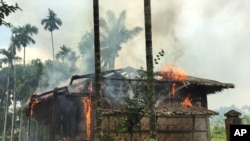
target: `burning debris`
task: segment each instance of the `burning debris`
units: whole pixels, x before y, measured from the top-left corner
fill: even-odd
[[[161,69],[160,73],[162,77],[162,80],[169,80],[174,82],[171,85],[171,95],[174,96],[176,92],[176,82],[174,81],[182,82],[186,81],[187,77],[187,74],[183,71],[179,69],[174,67],[173,64],[172,64],[168,65],[168,66]]]
[[[50,136],[55,136],[54,134],[61,136],[63,140],[81,139],[88,140],[93,140],[94,128],[94,118],[95,105],[91,98],[95,95],[94,90],[94,74],[89,74],[85,75],[79,75],[73,76],[68,86],[59,88],[37,95],[33,95],[30,99],[28,110],[28,116],[46,124],[51,124],[51,119],[54,118],[58,125],[55,127],[50,129]],[[155,80],[155,86],[157,101],[157,116],[164,115],[163,118],[169,118],[174,115],[182,116],[182,115],[194,117],[195,116],[202,116],[206,119],[208,117],[217,113],[207,109],[207,94],[213,93],[228,88],[234,88],[233,84],[219,82],[211,80],[198,78],[189,76],[184,72],[171,65],[156,73],[156,77],[161,79]],[[103,114],[104,118],[116,115],[111,111],[119,111],[123,105],[122,102],[123,97],[129,95],[134,94],[131,85],[140,81],[142,84],[146,85],[144,78],[140,80],[136,79],[139,75],[137,70],[127,66],[127,68],[102,72],[103,81],[102,82],[102,88]],[[115,128],[115,126],[107,128],[108,129]],[[60,127],[61,131],[56,130]]]
[[[83,100],[83,106],[85,114],[86,122],[86,128],[87,132],[86,130],[87,136],[87,140],[90,140],[91,134],[91,121],[92,123],[91,117],[92,105],[92,101],[90,97],[84,97]],[[91,84],[92,86],[92,83]]]
[[[166,80],[170,80],[181,81],[185,81],[187,78],[187,74],[183,71],[179,69],[174,67],[173,64],[168,65],[167,67],[163,67],[160,72],[163,78],[161,79]]]
[[[38,99],[33,99],[35,100],[30,101],[31,106],[29,107],[31,107],[30,112],[30,116],[31,118],[33,114],[33,110],[36,105],[42,101]]]
[[[182,107],[192,107],[192,103],[190,97],[190,96],[186,97],[184,99],[180,104]]]

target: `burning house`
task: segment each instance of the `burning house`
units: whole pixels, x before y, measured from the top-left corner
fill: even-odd
[[[234,88],[234,85],[229,83],[222,83],[217,81],[199,78],[190,76],[172,66],[168,66],[160,71],[155,73],[155,80],[154,84],[155,88],[157,125],[157,135],[158,141],[210,141],[210,136],[209,117],[219,114],[208,109],[207,95],[222,91],[223,89]],[[95,96],[94,89],[94,74],[88,74],[86,75],[77,75],[73,76],[68,86],[62,87],[37,95],[35,94],[31,96],[27,110],[27,114],[30,118],[35,119],[39,123],[47,126],[48,132],[44,138],[51,141],[57,140],[74,141],[93,140],[95,136],[95,130],[94,125],[95,121],[95,107],[94,100]],[[140,70],[129,67],[126,68],[102,72],[102,104],[103,126],[105,135],[116,140],[143,140],[149,138],[149,119],[146,112],[143,114],[138,114],[145,111],[139,109],[138,112],[132,114],[133,120],[129,114],[123,111],[132,107],[123,101],[125,97],[133,97],[138,90],[140,95],[146,92],[145,85],[146,81]]]

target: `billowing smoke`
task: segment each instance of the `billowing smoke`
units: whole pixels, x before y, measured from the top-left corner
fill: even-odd
[[[238,1],[226,0],[214,1],[206,0],[200,1],[196,0],[190,1],[174,0],[167,0],[165,1],[152,1],[153,47],[154,55],[162,49],[167,53],[160,62],[161,64],[155,66],[155,70],[159,69],[168,62],[172,62],[185,70],[192,75],[228,82],[235,82],[237,89],[231,93],[231,90],[226,92],[227,95],[216,94],[208,103],[213,108],[223,105],[230,105],[237,102],[241,105],[245,103],[245,99],[249,97],[248,93],[249,71],[249,40],[250,34],[248,26],[250,22],[248,16],[250,4],[248,0]],[[8,19],[15,26],[23,25],[29,23],[39,27],[39,34],[35,38],[37,43],[26,49],[27,59],[42,57],[44,60],[52,58],[50,37],[50,33],[44,30],[40,23],[42,18],[46,17],[48,13],[48,8],[53,9],[62,20],[63,24],[61,28],[53,33],[55,38],[55,53],[60,45],[64,44],[68,45],[78,51],[77,47],[83,35],[93,28],[93,20],[92,1],[69,1],[63,2],[55,0],[53,2],[49,1],[34,1],[29,2],[17,1],[24,11],[11,15]],[[127,18],[126,25],[129,27],[139,26],[144,28],[143,1],[125,0],[100,0],[100,16],[104,17],[107,10],[111,10],[118,14],[123,9],[127,10]],[[138,68],[142,66],[145,68],[145,46],[144,31],[138,36],[123,46],[116,61],[116,68],[121,68],[127,66],[132,66]],[[93,60],[84,62],[80,59],[79,68],[81,71],[76,74],[85,74],[90,67],[89,64],[93,64]],[[52,79],[40,92],[55,88],[56,85]],[[52,68],[48,68],[45,74],[46,77],[52,77]],[[58,70],[56,78],[66,77]],[[218,99],[223,99],[226,97],[225,103],[221,103]],[[2,40],[1,43],[9,40],[9,37]],[[64,82],[61,78],[55,82]],[[93,54],[90,49],[88,54]],[[30,11],[37,11],[35,14]],[[10,0],[11,3],[16,1]],[[7,42],[5,46],[9,46]],[[22,56],[22,51],[19,56]]]

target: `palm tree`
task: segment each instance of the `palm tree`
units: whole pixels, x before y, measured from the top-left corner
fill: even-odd
[[[102,95],[101,90],[101,64],[100,60],[101,56],[100,47],[100,39],[99,22],[99,2],[98,0],[94,0],[93,3],[93,8],[94,32],[94,46],[95,64],[95,84],[96,102],[96,123],[97,135],[98,141],[101,141],[103,136],[102,121],[102,104],[101,99]]]
[[[147,104],[148,106],[150,118],[150,138],[156,140],[156,117],[155,104],[154,85],[153,65],[152,44],[152,38],[151,19],[151,5],[150,0],[144,0],[144,5],[145,31],[145,35],[146,49],[145,47],[146,52],[146,56],[147,72],[147,89],[148,93],[147,94],[148,104]]]
[[[72,52],[71,48],[68,47],[64,45],[63,44],[60,48],[59,52],[56,54],[56,59],[59,59],[63,61],[63,63],[68,56],[69,58],[69,56]]]
[[[72,51],[72,49],[64,45],[63,44],[60,48],[59,52],[56,55],[56,59],[63,62],[61,64],[68,67],[64,67],[66,72],[67,73],[63,76],[73,75],[71,74],[73,73],[77,70],[76,67],[76,62],[79,58],[76,54],[76,52]],[[60,63],[58,65],[60,66]],[[62,67],[60,67],[58,67],[60,68]]]
[[[53,31],[60,28],[58,27],[62,25],[62,21],[58,18],[57,17],[56,13],[52,12],[54,11],[50,9],[48,9],[49,11],[49,15],[44,19],[42,19],[41,24],[44,25],[44,29],[47,30],[49,30],[51,34],[52,47],[53,59],[54,62],[54,46],[53,35]]]
[[[16,53],[16,48],[19,49],[20,49],[21,45],[24,49],[24,56],[23,54],[24,59],[23,62],[25,67],[25,56],[26,58],[25,54],[26,52],[25,50],[27,45],[31,44],[30,43],[34,44],[36,43],[34,39],[31,37],[33,34],[37,34],[38,32],[38,28],[34,26],[29,25],[31,24],[26,24],[25,26],[21,27],[14,27],[12,30],[13,37],[12,35],[11,39],[11,45],[12,51],[13,51],[15,55]]]
[[[22,59],[19,57],[15,56],[11,50],[7,50],[3,49],[0,52],[1,54],[5,56],[5,57],[0,59],[0,61],[6,64],[8,64],[9,68],[10,70],[11,68],[11,72],[9,69],[8,73],[7,88],[6,102],[5,113],[4,127],[3,136],[3,141],[5,141],[7,119],[8,107],[9,95],[10,89],[11,91],[10,84],[11,84],[14,86],[13,82],[11,83],[10,81],[10,73],[13,72],[14,74],[14,63],[12,62],[19,61]],[[14,109],[12,117],[11,135],[11,141],[13,138],[14,123],[15,115],[16,105],[15,101],[16,103],[15,97],[16,99],[15,93],[14,91],[13,100],[13,109]],[[15,87],[14,88],[15,90]]]
[[[5,57],[0,59],[0,61],[4,63],[4,64],[8,64],[12,70],[14,67],[14,61],[19,61],[22,59],[20,57],[16,56],[15,57],[15,53],[14,55],[10,49],[6,50],[7,49],[1,49],[0,52],[0,54],[4,55]]]
[[[11,37],[11,41],[9,49],[13,54],[16,54],[16,50],[20,51],[21,50],[21,46],[19,41],[18,38],[16,38],[13,34]]]
[[[125,23],[126,15],[126,11],[124,10],[121,12],[118,18],[117,19],[115,15],[111,10],[107,11],[107,23],[104,19],[100,19],[100,26],[103,31],[101,35],[101,38],[103,38],[102,47],[102,62],[104,66],[104,69],[107,70],[114,69],[115,67],[115,58],[119,56],[118,53],[121,49],[122,48],[121,45],[127,42],[132,39],[139,34],[142,30],[142,28],[140,27],[136,27],[132,29],[131,30],[126,28]]]

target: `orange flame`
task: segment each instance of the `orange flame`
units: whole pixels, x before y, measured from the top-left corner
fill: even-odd
[[[91,94],[93,91],[93,89],[92,80],[88,86],[88,90],[90,91]]]
[[[169,65],[168,66],[161,69],[160,71],[161,75],[162,73],[163,79],[171,79],[181,81],[185,81],[187,78],[187,74],[183,71],[177,68],[176,68],[171,64]]]
[[[83,102],[84,106],[84,110],[86,118],[86,128],[87,140],[90,140],[91,130],[91,110],[92,110],[91,108],[92,102],[90,97],[84,97]]]
[[[171,79],[177,81],[185,81],[187,78],[187,74],[183,71],[179,69],[174,67],[173,64],[169,64],[168,66],[163,68],[160,70],[160,74],[161,74],[163,78],[161,79]],[[172,83],[171,88],[171,95],[174,96],[176,91],[176,83],[174,83],[176,82]]]
[[[42,101],[38,99],[35,99],[31,101],[31,106],[30,113],[30,117],[32,117],[34,112],[33,112],[35,105],[36,105]]]
[[[181,106],[184,107],[192,107],[192,105],[191,100],[189,95],[188,97],[184,98],[185,99],[181,102]]]
[[[172,83],[171,88],[171,93],[173,97],[175,94],[176,83]]]

